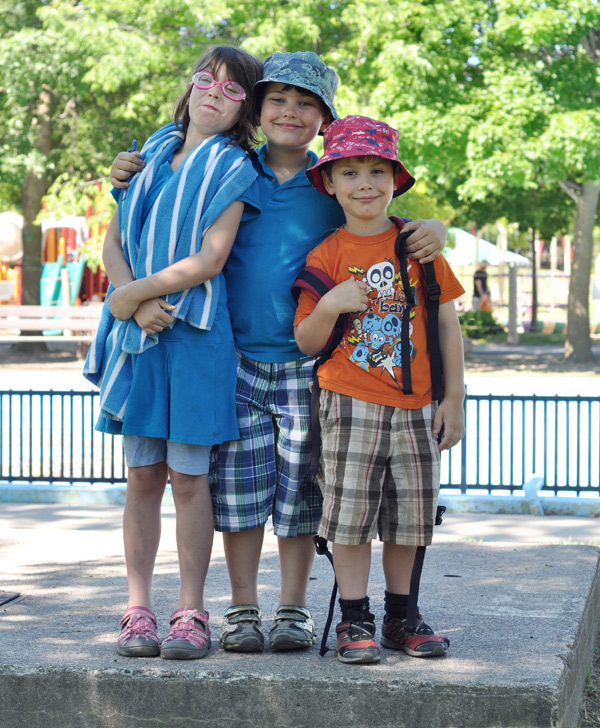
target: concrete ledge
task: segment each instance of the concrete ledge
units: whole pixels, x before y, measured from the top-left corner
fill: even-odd
[[[135,673],[127,675],[72,671],[40,672],[28,676],[25,684],[22,675],[2,676],[2,683],[12,700],[3,695],[3,717],[7,726],[35,728],[54,726],[73,728],[123,728],[127,726],[205,726],[209,728],[317,728],[346,728],[351,725],[363,728],[380,728],[450,726],[465,728],[481,728],[485,726],[557,726],[558,713],[552,688],[539,686],[525,687],[510,685],[491,691],[483,685],[465,689],[420,681],[416,683],[400,679],[370,680],[358,678],[284,678],[273,676],[267,680],[254,676],[200,672],[189,676],[175,675],[168,677]],[[23,708],[33,704],[44,707],[24,720]]]
[[[440,503],[446,505],[448,513],[486,513],[540,515],[555,516],[562,515],[600,518],[600,498],[549,496],[541,496],[529,498],[522,496],[461,495],[446,493],[442,491],[439,498]]]
[[[519,496],[496,496],[448,493],[442,490],[439,501],[447,507],[449,513],[485,513],[582,516],[600,517],[600,498],[533,495],[529,497]],[[114,484],[82,483],[66,484],[28,483],[10,483],[0,481],[0,502],[52,504],[65,504],[85,506],[96,505],[123,505],[125,501],[126,484]],[[173,505],[170,486],[165,493],[165,504]]]
[[[229,601],[229,587],[222,549],[218,538],[205,590],[213,634],[212,649],[205,660],[186,662],[120,658],[115,651],[117,621],[125,607],[125,580],[116,508],[110,522],[106,510],[87,509],[94,522],[69,530],[70,507],[53,507],[60,520],[31,527],[24,514],[43,514],[43,507],[11,506],[18,527],[0,529],[5,588],[22,592],[23,599],[0,607],[0,696],[2,728],[126,728],[145,726],[236,728],[410,728],[574,728],[583,687],[600,618],[599,549],[592,546],[495,542],[443,541],[427,549],[420,604],[426,619],[452,642],[447,658],[421,660],[384,649],[382,663],[371,666],[342,666],[331,652],[321,659],[317,647],[302,653],[230,654],[218,648],[221,617]],[[163,636],[178,588],[172,514],[164,520],[163,544],[157,564],[154,594],[160,632]],[[260,599],[267,636],[279,591],[279,570],[275,539],[268,533],[261,565]],[[330,564],[322,557],[315,560],[308,601],[319,629],[324,626],[332,583]],[[538,528],[546,537],[556,519],[495,516],[489,522],[498,534]],[[374,544],[370,590],[372,606],[380,626],[384,590],[380,544]],[[444,538],[469,538],[464,516],[448,520],[440,531]]]
[[[0,502],[51,504],[63,504],[83,506],[106,505],[125,505],[126,484],[106,484],[88,483],[60,484],[38,483],[8,483],[0,481]],[[165,505],[173,505],[171,490],[168,485],[164,498]]]

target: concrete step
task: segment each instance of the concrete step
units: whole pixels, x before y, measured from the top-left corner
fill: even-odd
[[[452,642],[446,658],[417,659],[385,649],[379,665],[351,667],[338,662],[333,651],[320,658],[317,646],[305,652],[244,655],[223,652],[218,642],[222,614],[229,604],[230,593],[221,540],[217,535],[206,591],[213,638],[208,658],[189,662],[124,658],[116,655],[117,622],[126,605],[126,590],[118,507],[77,508],[57,505],[2,504],[0,527],[3,590],[23,595],[0,608],[0,728],[136,728],[143,726],[230,728],[435,728],[543,728],[574,727],[600,616],[599,531],[597,519],[448,514],[426,556],[420,603],[425,619]],[[155,577],[155,603],[161,636],[165,634],[170,612],[174,609],[178,585],[173,511],[166,508],[162,543]],[[260,597],[266,633],[278,602],[279,570],[274,536],[267,534],[261,567]],[[331,567],[324,557],[317,557],[312,571],[309,604],[321,633],[325,623],[333,579]],[[372,607],[381,625],[384,585],[380,562],[380,544],[374,544],[370,591]]]

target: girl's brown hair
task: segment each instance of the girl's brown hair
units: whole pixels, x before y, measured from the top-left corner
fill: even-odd
[[[239,145],[246,151],[258,143],[256,136],[256,129],[259,117],[253,91],[254,84],[261,80],[263,65],[261,61],[246,51],[232,46],[216,46],[206,50],[198,60],[193,68],[192,75],[202,70],[210,70],[213,76],[217,75],[221,67],[225,67],[229,79],[238,82],[246,92],[246,97],[242,104],[238,118],[234,126],[227,132],[232,144]],[[185,92],[174,105],[173,121],[186,135],[190,120],[188,106],[188,102],[192,89],[191,82]]]

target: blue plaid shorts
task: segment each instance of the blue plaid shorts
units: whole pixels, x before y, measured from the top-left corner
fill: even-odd
[[[238,369],[236,399],[237,416],[241,439],[214,447],[211,456],[211,473],[210,478],[216,530],[228,532],[239,532],[263,526],[271,515],[275,534],[280,537],[293,537],[315,534],[322,511],[322,496],[314,478],[305,477],[311,450],[310,425],[310,397],[309,384],[312,379],[313,360],[305,360],[281,363],[262,363],[238,354]]]

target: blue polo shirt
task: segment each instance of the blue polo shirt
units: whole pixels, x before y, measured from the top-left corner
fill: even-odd
[[[242,199],[261,213],[246,212],[242,219],[236,240],[224,269],[227,287],[228,303],[236,347],[246,356],[258,361],[273,363],[291,361],[304,358],[294,341],[293,324],[296,306],[291,294],[291,286],[304,265],[307,254],[329,234],[345,222],[343,211],[337,202],[316,191],[308,181],[303,170],[281,185],[265,161],[266,144],[257,150],[253,163],[259,176]],[[307,168],[317,162],[317,155],[310,151]]]

